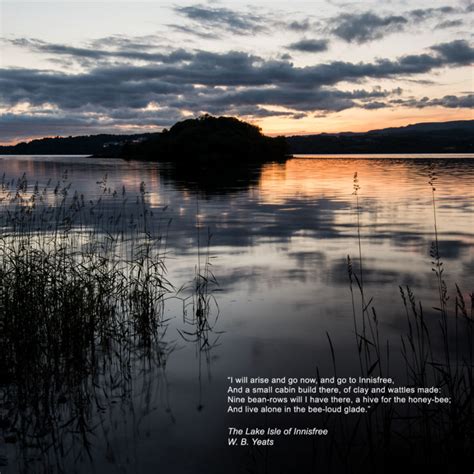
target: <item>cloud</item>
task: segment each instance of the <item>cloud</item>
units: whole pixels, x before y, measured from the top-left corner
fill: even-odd
[[[382,17],[370,12],[358,14],[344,14],[337,17],[336,23],[332,29],[332,33],[338,37],[348,42],[364,43],[375,39],[380,38],[390,32],[399,31],[409,22],[405,17],[397,15]]]
[[[434,17],[437,18],[445,16],[445,15],[458,13],[461,11],[451,6],[443,6],[441,7],[435,8],[415,9],[408,12],[408,15],[417,21],[430,19]]]
[[[124,109],[122,110],[97,112],[83,111],[52,111],[48,113],[6,113],[0,114],[1,139],[5,142],[18,141],[25,137],[38,136],[65,136],[83,134],[116,133],[136,133],[147,131],[154,131],[158,128],[170,126],[183,118],[182,112],[176,110],[166,109],[159,112],[146,111],[142,112],[136,110]]]
[[[281,30],[286,30],[299,33],[309,31],[318,25],[309,17],[303,18],[291,15],[283,18],[275,11],[266,10],[257,12],[255,7],[246,11],[240,11],[222,7],[215,7],[199,4],[182,7],[178,6],[173,7],[174,12],[188,20],[189,24],[178,23],[166,25],[173,29],[187,34],[204,38],[221,38],[223,33],[228,33],[236,35],[253,35]]]
[[[260,56],[239,51],[216,52],[175,50],[164,53],[145,52],[156,56],[153,61],[143,60],[144,64],[131,63],[130,49],[122,51],[124,62],[105,62],[77,73],[33,69],[7,68],[0,69],[0,103],[5,114],[1,120],[9,127],[7,133],[2,126],[2,134],[11,133],[12,126],[21,127],[18,110],[24,110],[25,133],[30,133],[33,127],[25,124],[50,124],[51,128],[71,119],[71,123],[79,129],[90,128],[137,126],[166,126],[183,117],[183,110],[196,115],[206,112],[216,114],[232,114],[258,117],[281,116],[300,118],[308,114],[337,112],[355,107],[371,109],[396,106],[410,106],[410,99],[394,98],[403,92],[398,89],[393,90],[373,89],[339,90],[339,83],[358,83],[367,79],[395,79],[413,77],[445,67],[461,67],[474,63],[474,50],[466,41],[457,40],[434,45],[425,52],[395,58],[356,63],[336,61],[299,67],[287,59],[266,59]],[[103,57],[104,49],[77,48],[25,39],[16,42],[25,48],[66,57]],[[413,100],[411,107],[436,106],[467,107],[473,96],[461,98],[447,96],[441,99]]]
[[[19,38],[21,39],[3,40],[11,45],[27,49],[31,51],[59,56],[68,56],[76,58],[81,58],[97,60],[115,58],[119,58],[129,60],[134,60],[150,62],[153,61],[167,63],[173,63],[188,60],[192,58],[192,54],[182,49],[177,49],[167,53],[151,52],[144,52],[133,48],[127,49],[131,46],[128,42],[124,42],[127,48],[114,50],[100,49],[89,47],[76,47],[62,44],[50,43],[36,39],[28,38]],[[102,40],[99,44],[103,44]]]
[[[439,106],[446,108],[474,108],[474,94],[467,94],[462,96],[450,95],[446,95],[441,98],[435,98],[431,99],[428,97],[424,97],[420,99],[398,99],[390,101],[391,104],[396,105],[401,105],[405,107],[422,108]]]
[[[363,105],[362,108],[366,109],[367,110],[374,110],[384,108],[388,107],[387,106],[387,104],[383,102],[378,101],[374,101]]]
[[[303,19],[305,20],[295,20],[291,21],[287,24],[287,28],[294,31],[301,32],[307,31],[311,28],[311,24],[309,20],[307,19]]]
[[[242,105],[249,106],[253,104],[259,104],[263,106],[272,106],[276,105],[297,111],[307,113],[316,110],[330,112],[335,112],[358,106],[358,101],[366,101],[378,98],[384,98],[399,94],[398,89],[394,91],[389,91],[378,88],[369,91],[362,89],[350,91],[342,91],[335,88],[323,87],[310,91],[289,86],[279,88],[269,87],[258,87],[224,93],[206,98],[206,102],[213,113],[219,113],[230,108],[237,108]]]
[[[444,21],[437,24],[436,27],[442,29],[458,27],[463,25],[463,21],[461,20],[446,20],[448,21]]]
[[[142,50],[154,49],[163,44],[167,44],[169,40],[165,35],[152,34],[150,35],[134,36],[130,37],[125,35],[112,35],[105,37],[95,39],[89,42],[90,47],[95,48],[117,48],[139,50],[144,51]]]
[[[321,19],[316,19],[310,16],[304,19],[295,19],[287,18],[283,20],[275,15],[268,12],[264,15],[255,16],[255,24],[253,30],[250,25],[242,29],[242,35],[245,30],[250,34],[273,29],[285,29],[294,32],[307,32],[311,31],[326,35],[331,34],[344,41],[362,44],[373,40],[382,38],[390,34],[416,28],[423,22],[429,22],[432,27],[447,28],[459,27],[463,24],[461,16],[469,10],[460,7],[446,6],[434,8],[422,8],[405,11],[395,14],[382,13],[378,11],[368,11],[347,13],[347,5],[343,5],[346,11],[330,17]],[[447,19],[448,15],[458,15],[454,20]],[[204,24],[195,22],[194,27],[198,28]],[[225,22],[219,27],[229,29]],[[220,26],[213,25],[214,30]],[[233,15],[240,15],[234,11]]]
[[[239,51],[231,51],[220,53],[205,51],[190,51],[179,50],[157,56],[156,61],[142,65],[113,63],[98,66],[80,74],[70,74],[48,71],[8,68],[4,68],[0,81],[1,86],[0,95],[7,104],[29,96],[41,95],[49,86],[70,88],[78,103],[88,99],[88,92],[93,92],[95,101],[100,94],[108,95],[108,91],[136,93],[152,95],[189,93],[197,85],[206,87],[243,87],[271,85],[275,87],[287,85],[308,89],[333,85],[343,81],[355,81],[367,78],[387,78],[426,73],[447,66],[463,66],[474,62],[474,50],[465,40],[456,40],[451,42],[434,45],[425,53],[406,55],[393,60],[387,59],[378,59],[372,62],[361,62],[357,63],[337,61],[296,68],[290,61],[282,59],[265,59],[259,56]],[[57,100],[61,100],[62,94],[50,94]],[[75,91],[84,89],[82,96]],[[68,54],[75,54],[75,50],[68,50]],[[65,88],[64,95],[69,96]],[[96,86],[102,84],[103,88]]]
[[[474,49],[464,40],[455,40],[453,41],[436,45],[431,48],[434,51],[438,52],[447,61],[460,65],[467,65],[471,64],[474,60]]]
[[[328,40],[322,39],[303,39],[289,45],[287,48],[288,49],[296,51],[312,53],[321,52],[325,52],[328,48]]]
[[[62,136],[97,133],[113,133],[114,127],[104,127],[96,121],[87,118],[82,116],[76,117],[69,114],[58,114],[55,116],[51,116],[24,114],[0,114],[1,141],[5,142],[18,141],[26,137],[53,136]]]
[[[235,34],[243,35],[262,31],[266,29],[265,19],[257,14],[245,12],[240,12],[226,8],[216,8],[205,5],[193,5],[191,6],[180,7],[176,6],[174,9],[175,12],[200,25],[209,28],[229,31]]]
[[[328,24],[325,29],[346,42],[353,42],[361,44],[384,37],[390,34],[403,31],[410,27],[416,26],[423,22],[434,20],[441,24],[440,28],[446,28],[461,25],[460,19],[450,21],[446,20],[446,16],[460,13],[462,11],[449,5],[444,7],[434,8],[416,9],[396,15],[385,15],[369,11],[360,13],[345,13],[332,18],[328,20]]]

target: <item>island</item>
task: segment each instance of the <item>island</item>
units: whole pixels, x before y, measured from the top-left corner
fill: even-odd
[[[233,117],[215,117],[207,114],[200,117],[178,122],[169,129],[165,129],[160,133],[154,134],[143,139],[128,141],[118,149],[107,149],[95,155],[101,157],[114,157],[155,161],[167,161],[192,163],[235,162],[263,162],[284,159],[288,154],[288,146],[285,137],[271,137],[263,135],[259,127]]]

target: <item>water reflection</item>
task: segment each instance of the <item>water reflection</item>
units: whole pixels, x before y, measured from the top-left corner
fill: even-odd
[[[261,177],[263,164],[246,165],[232,164],[214,164],[212,168],[204,166],[200,163],[193,164],[187,163],[166,164],[160,165],[160,176],[165,183],[170,183],[178,186],[181,190],[185,191],[198,192],[201,196],[209,198],[216,195],[234,194],[239,192],[248,190],[251,187],[257,185]]]
[[[3,398],[1,411],[5,458],[12,472],[41,471],[43,466],[67,472],[72,464],[77,472],[89,472],[92,464],[98,472],[156,472],[158,464],[173,472],[242,472],[243,454],[225,451],[225,384],[228,374],[309,375],[317,364],[321,371],[332,371],[327,349],[326,331],[330,333],[341,365],[348,373],[354,368],[352,312],[348,285],[347,254],[352,255],[355,273],[358,269],[357,225],[352,186],[353,173],[357,170],[360,182],[360,227],[366,290],[378,310],[380,331],[397,345],[406,322],[398,285],[410,285],[425,305],[427,317],[435,313],[436,296],[429,252],[433,236],[433,218],[428,173],[433,166],[438,174],[437,195],[440,250],[450,282],[458,282],[466,298],[473,285],[473,158],[406,157],[390,158],[291,159],[286,162],[251,166],[244,169],[207,170],[202,174],[165,165],[72,157],[0,157],[5,178],[0,198],[8,204],[24,172],[28,183],[22,198],[1,215],[4,240],[14,230],[31,234],[69,231],[72,240],[67,244],[85,248],[92,235],[96,245],[90,252],[105,251],[129,262],[144,249],[132,246],[130,238],[139,235],[141,244],[160,237],[155,243],[166,264],[166,277],[177,290],[160,309],[160,324],[153,353],[157,356],[151,364],[149,340],[143,339],[122,355],[116,331],[101,335],[99,352],[91,364],[94,343],[58,349],[63,370],[51,372],[51,347],[61,347],[62,339],[37,349],[39,357],[25,351],[24,363],[5,345],[0,370]],[[124,335],[149,334],[150,319],[142,307],[132,307],[140,323]],[[28,218],[37,180],[35,204],[42,217],[32,223]],[[146,302],[153,298],[144,286],[136,286],[136,301]],[[258,453],[251,453],[250,464],[257,473],[262,467]],[[62,192],[41,194],[49,180],[53,190],[59,181]],[[58,308],[58,314],[75,314],[70,309]],[[112,311],[106,300],[100,314]],[[50,226],[60,215],[61,228]],[[80,295],[74,307],[87,304]],[[182,446],[186,446],[190,457],[183,459]],[[119,243],[112,248],[109,233]],[[75,219],[65,220],[69,212],[75,213]],[[64,328],[76,332],[81,326]],[[130,289],[128,280],[120,284]]]

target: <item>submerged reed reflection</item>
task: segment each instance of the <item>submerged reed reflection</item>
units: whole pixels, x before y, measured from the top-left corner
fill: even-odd
[[[117,403],[126,406],[136,397],[135,385],[139,379],[151,390],[152,383],[160,383],[155,373],[164,371],[167,358],[173,347],[163,339],[167,325],[163,317],[163,302],[173,294],[173,287],[166,277],[166,236],[161,233],[164,218],[149,219],[150,212],[145,205],[145,186],[141,187],[133,213],[127,214],[127,194],[123,191],[121,204],[111,207],[110,203],[120,198],[109,189],[105,178],[100,183],[101,197],[86,204],[85,196],[70,195],[71,186],[65,174],[55,187],[48,185],[41,189],[37,183],[30,187],[25,176],[16,181],[2,181],[0,217],[2,233],[0,239],[0,425],[4,441],[17,447],[17,467],[19,472],[67,472],[71,465],[86,459],[92,461],[97,427],[103,425],[103,416]],[[140,413],[147,407],[142,403]]]

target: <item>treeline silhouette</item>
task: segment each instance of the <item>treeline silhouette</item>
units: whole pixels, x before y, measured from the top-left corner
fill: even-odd
[[[158,133],[127,135],[102,134],[85,136],[44,138],[9,146],[0,146],[0,154],[39,154],[66,155],[81,154],[105,157],[119,157],[131,159],[158,160],[192,162],[196,163],[234,160],[241,161],[265,161],[282,157],[288,154],[335,154],[380,153],[474,153],[474,120],[414,124],[404,127],[375,130],[363,133],[350,133],[320,134],[274,138],[263,135],[260,128],[232,117],[216,117],[205,115],[199,118],[186,120],[179,122],[169,129]]]
[[[170,161],[207,163],[237,161],[266,161],[270,159],[284,158],[288,151],[287,143],[284,137],[278,137],[274,138],[263,135],[260,128],[233,117],[215,117],[208,115],[204,115],[198,118],[181,121],[172,126],[169,130],[165,129],[162,133],[151,136],[145,140],[138,142],[127,142],[118,155],[123,158],[159,161]],[[108,150],[99,156],[109,156]]]
[[[110,153],[118,152],[126,142],[145,139],[153,134],[126,135],[100,134],[99,135],[59,137],[52,137],[33,140],[29,142],[23,142],[10,146],[0,146],[0,154],[20,154],[24,155],[35,154],[42,155],[46,154],[59,155],[79,154],[90,155],[106,150]]]
[[[469,121],[459,121],[432,123],[421,123],[398,128],[390,128],[361,133],[350,133],[324,134],[287,137],[289,149],[293,154],[344,154],[387,153],[470,153],[474,152],[474,120]]]

